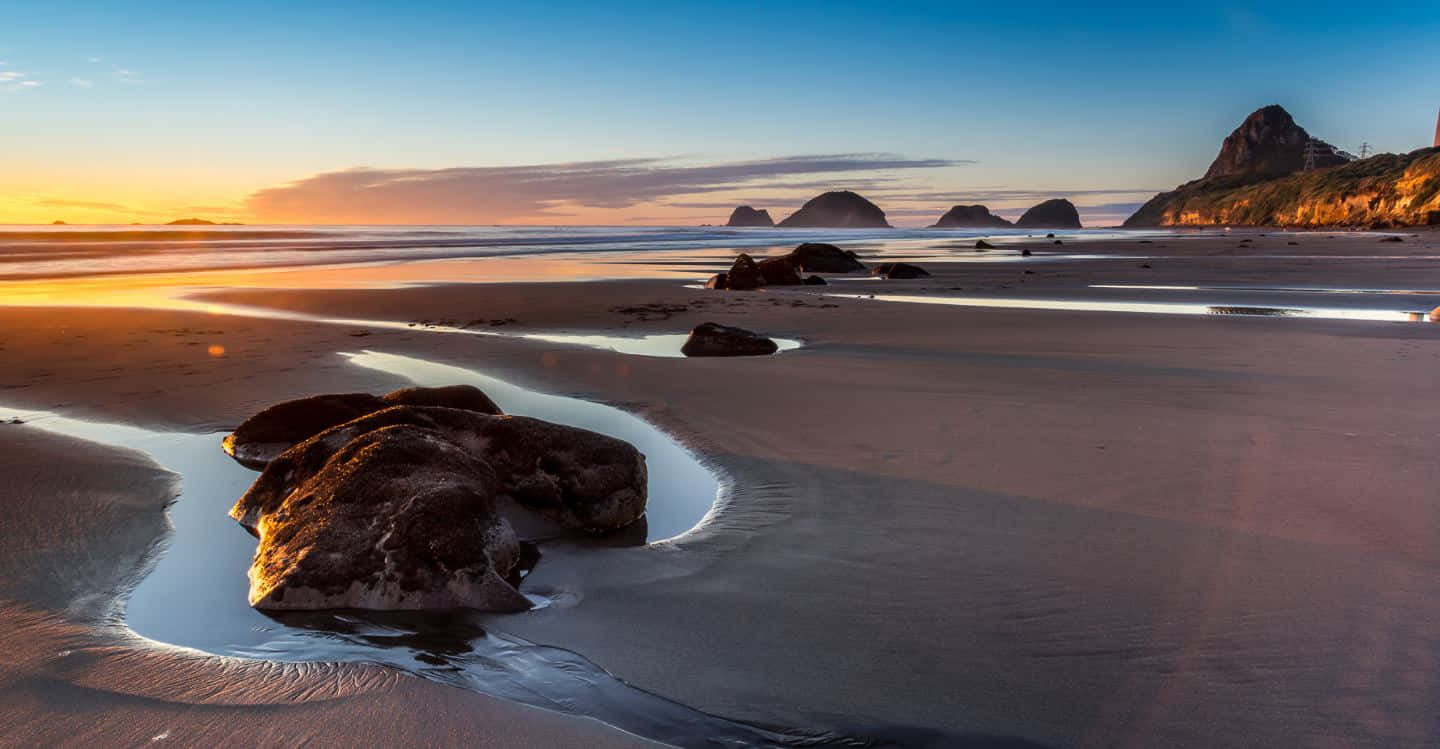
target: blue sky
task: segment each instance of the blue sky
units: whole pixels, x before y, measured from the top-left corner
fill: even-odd
[[[876,155],[883,168],[724,183],[709,191],[654,195],[618,208],[613,195],[539,193],[544,206],[493,208],[510,183],[478,183],[469,202],[451,208],[478,221],[674,221],[723,220],[722,204],[749,199],[784,213],[826,180],[876,189],[898,223],[922,223],[955,202],[984,202],[1012,214],[1036,196],[1073,194],[1092,220],[1116,220],[1148,190],[1168,188],[1202,173],[1225,134],[1255,107],[1281,102],[1311,133],[1351,150],[1364,140],[1383,150],[1405,151],[1428,144],[1440,104],[1440,15],[1415,3],[1139,5],[909,3],[534,3],[304,3],[21,3],[0,23],[0,136],[15,147],[0,154],[0,220],[44,219],[73,201],[75,218],[148,220],[192,207],[234,218],[307,221],[303,204],[287,215],[257,215],[254,194],[362,166],[389,173],[646,159],[673,166],[748,164],[783,157]],[[893,168],[900,161],[944,162],[944,166]]]

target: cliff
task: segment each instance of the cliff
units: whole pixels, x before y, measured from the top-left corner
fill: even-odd
[[[1324,169],[1256,180],[1252,175],[1234,175],[1197,180],[1151,199],[1124,223],[1126,227],[1231,225],[1316,227],[1343,226],[1380,227],[1440,224],[1440,148],[1428,148],[1401,155],[1385,154]]]

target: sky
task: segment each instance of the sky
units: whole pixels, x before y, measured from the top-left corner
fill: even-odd
[[[1345,148],[1402,152],[1429,145],[1440,106],[1440,16],[1415,2],[1137,4],[893,2],[681,2],[135,3],[13,0],[0,16],[0,223],[148,223],[188,217],[251,223],[676,224],[722,223],[738,203],[767,208],[777,220],[826,189],[855,189],[883,207],[895,225],[929,225],[951,205],[981,203],[1012,219],[1040,199],[1068,196],[1089,225],[1116,224],[1150,195],[1201,175],[1231,129],[1255,108],[1279,102],[1313,135]]]

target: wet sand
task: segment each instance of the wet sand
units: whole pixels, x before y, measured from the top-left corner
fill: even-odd
[[[570,591],[575,604],[493,619],[494,628],[577,652],[633,685],[698,709],[739,720],[944,746],[1007,740],[1057,746],[1421,745],[1440,730],[1440,639],[1429,625],[1440,611],[1440,513],[1433,501],[1440,326],[1417,324],[942,307],[770,293],[719,293],[683,288],[672,279],[552,284],[455,285],[422,289],[226,291],[216,299],[310,313],[404,321],[515,318],[514,330],[678,333],[706,319],[806,341],[805,349],[763,359],[690,360],[643,357],[531,341],[344,326],[166,310],[0,309],[0,404],[196,432],[227,428],[269,402],[303,394],[397,387],[396,378],[346,365],[335,351],[377,350],[463,365],[539,390],[608,402],[644,416],[678,438],[734,483],[711,524],[661,546],[550,553],[525,584]],[[8,521],[0,529],[0,607],[17,659],[0,668],[0,727],[23,742],[141,743],[162,733],[192,743],[378,742],[555,746],[621,745],[635,740],[603,726],[360,665],[298,666],[220,658],[148,645],[114,626],[114,608],[165,531],[162,509],[174,491],[165,475],[134,455],[51,437],[27,425],[0,425]],[[938,294],[1084,293],[1091,284],[1273,284],[1440,290],[1440,240],[1431,232],[1395,245],[1361,234],[1277,236],[1275,251],[1308,257],[1252,258],[1231,238],[1063,247],[1119,255],[1115,260],[976,265],[927,263],[935,278],[901,282],[844,281],[827,288]],[[1420,255],[1381,263],[1347,256]]]

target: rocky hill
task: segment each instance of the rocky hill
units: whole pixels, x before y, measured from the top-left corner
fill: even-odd
[[[1025,212],[1015,223],[1017,227],[1040,228],[1083,228],[1075,205],[1066,199],[1051,199],[1036,205]]]
[[[1128,227],[1159,226],[1209,226],[1213,225],[1323,227],[1328,226],[1383,227],[1440,224],[1440,148],[1428,148],[1402,155],[1384,154],[1334,167],[1259,180],[1245,174],[1197,180],[1151,199],[1124,223]]]
[[[1313,141],[1312,151],[1316,167],[1330,167],[1348,162],[1352,158],[1329,144],[1314,138],[1294,121],[1293,117],[1280,105],[1269,105],[1253,112],[1224,140],[1219,153],[1205,174],[1206,179],[1238,175],[1253,175],[1259,177],[1280,176],[1300,171],[1305,166],[1307,144]]]
[[[755,209],[750,206],[738,206],[732,213],[726,225],[728,227],[774,227],[774,222],[766,209]]]
[[[943,215],[931,228],[985,228],[1008,227],[1012,226],[1011,222],[999,216],[993,215],[985,205],[956,205]]]
[[[1153,197],[1125,222],[1126,227],[1163,226],[1208,226],[1383,227],[1440,224],[1440,148],[1422,149],[1404,155],[1382,154],[1361,161],[1307,134],[1282,107],[1274,105],[1255,111],[1225,141],[1205,177]],[[1305,170],[1307,142],[1314,159],[1313,169]]]
[[[883,211],[873,203],[856,193],[849,191],[836,191],[825,193],[805,203],[800,209],[780,223],[779,227],[816,228],[890,228]]]

